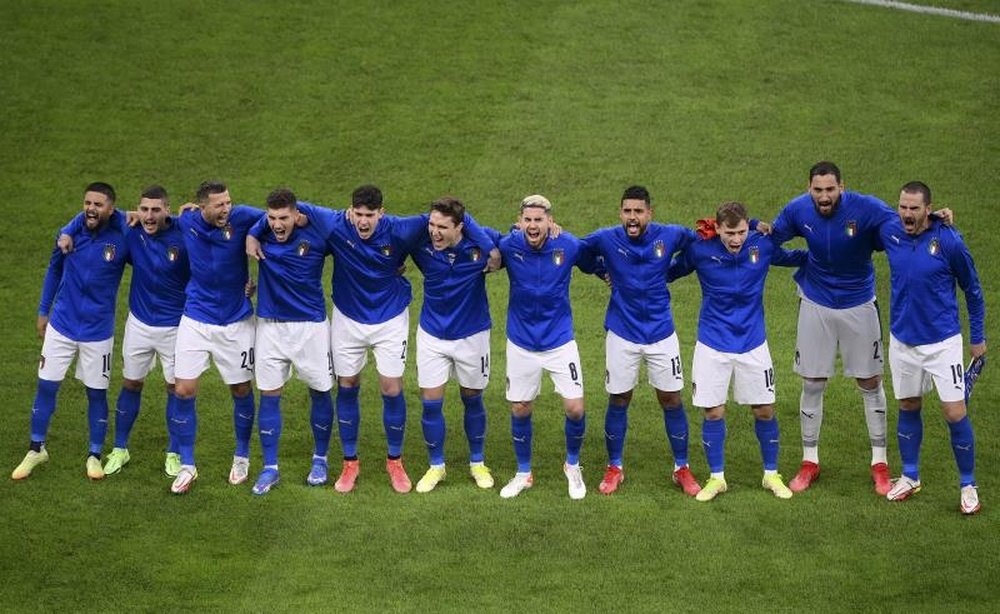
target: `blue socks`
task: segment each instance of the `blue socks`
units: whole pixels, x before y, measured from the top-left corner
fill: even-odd
[[[464,428],[468,441],[470,453],[470,462],[484,462],[484,446],[486,426],[486,412],[481,393],[474,396],[462,397],[464,408]]]
[[[713,473],[722,473],[724,469],[725,443],[727,431],[725,418],[715,420],[705,419],[702,425],[702,433],[703,445],[710,471]]]
[[[61,382],[39,379],[32,409],[31,422],[31,441],[36,442],[44,442],[47,437],[47,433],[52,416],[55,410],[57,396]]]
[[[608,464],[621,468],[623,461],[623,451],[628,425],[628,405],[622,406],[617,406],[609,402],[605,416],[605,440],[608,456]]]
[[[401,456],[405,431],[406,415],[406,402],[403,393],[395,396],[382,395],[383,403],[383,423],[387,441],[388,451],[388,457],[397,458]]]
[[[663,407],[664,420],[666,433],[673,455],[675,465],[683,467],[688,464],[688,425],[683,404],[672,407]]]
[[[122,387],[119,394],[116,404],[115,432],[114,447],[119,448],[127,448],[130,434],[140,409],[141,397],[141,391],[133,391]]]
[[[263,463],[265,467],[278,467],[278,450],[282,427],[282,418],[280,408],[281,396],[261,395],[258,419],[258,430],[262,449]]]
[[[771,419],[767,420],[759,419],[755,419],[755,432],[759,443],[763,464],[764,471],[776,471],[780,445],[779,441],[780,437],[777,416],[773,415]]]
[[[359,387],[343,387],[339,386],[336,401],[336,412],[338,419],[338,427],[343,449],[344,458],[357,458],[357,451],[358,431],[360,414],[359,407]]]
[[[531,415],[520,417],[511,414],[511,427],[513,444],[515,455],[518,465],[518,472],[523,473],[531,472],[532,449],[532,440],[533,432]]]
[[[445,420],[443,413],[443,399],[435,400],[422,400],[423,410],[421,423],[431,465],[441,465],[445,463],[444,447],[446,432]]]
[[[88,418],[90,434],[90,446],[89,450],[91,454],[100,455],[105,441],[108,428],[108,416],[109,408],[107,400],[107,391],[103,389],[95,389],[87,387],[86,391],[88,402]]]
[[[974,434],[968,416],[964,416],[960,421],[947,424],[950,432],[951,443],[960,477],[960,485],[964,487],[975,483],[974,472],[975,468],[974,445]]]
[[[179,447],[171,426],[171,418],[174,414],[176,410],[175,408],[177,400],[176,394],[168,391],[167,396],[166,410],[165,413],[168,437],[167,453],[179,453]]]
[[[330,392],[310,389],[311,409],[310,421],[314,438],[314,455],[320,457],[326,457],[327,455],[332,435],[332,427],[334,412]]]
[[[195,465],[194,448],[197,426],[196,398],[183,399],[175,396],[174,411],[170,420],[171,424],[171,432],[174,440],[177,444],[182,464],[187,465]]]
[[[564,431],[566,440],[566,464],[575,465],[579,464],[579,457],[584,439],[586,427],[586,416],[584,415],[578,420],[572,420],[568,415],[565,419]]]
[[[919,480],[919,467],[920,451],[923,435],[923,426],[920,410],[904,410],[900,409],[898,418],[897,437],[902,467],[902,474],[913,480]]]
[[[250,452],[250,441],[253,433],[253,429],[255,409],[255,401],[252,392],[243,397],[239,397],[233,396],[233,411],[234,429],[236,442],[235,455],[240,457],[249,458]]]

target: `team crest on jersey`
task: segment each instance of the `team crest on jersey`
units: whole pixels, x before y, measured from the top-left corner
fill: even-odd
[[[380,246],[380,251],[384,257],[390,257],[393,253],[393,247],[388,244]]]
[[[759,248],[756,246],[752,246],[749,251],[749,259],[752,264],[757,264],[760,258],[759,253]]]
[[[106,262],[114,262],[116,255],[116,248],[114,244],[106,244],[103,251],[103,257]]]
[[[557,249],[553,251],[552,259],[553,263],[557,266],[561,266],[564,261],[564,249]]]
[[[309,253],[310,249],[310,244],[308,240],[302,240],[298,245],[297,249],[297,253],[300,257],[304,257]]]
[[[939,239],[935,238],[931,240],[928,246],[928,251],[930,255],[935,256],[939,253],[940,249]]]
[[[232,236],[232,227],[230,224],[226,224],[226,226],[222,229],[222,233],[225,240],[231,240]]]
[[[854,237],[857,233],[857,222],[853,220],[849,220],[846,225],[846,233],[848,237]]]
[[[167,257],[168,261],[172,263],[177,261],[179,254],[179,248],[175,246],[169,246],[167,250]]]
[[[654,250],[655,256],[659,259],[664,257],[665,253],[665,247],[663,241],[657,240],[654,244]]]
[[[470,259],[474,262],[478,262],[481,258],[481,250],[477,247],[470,249]]]

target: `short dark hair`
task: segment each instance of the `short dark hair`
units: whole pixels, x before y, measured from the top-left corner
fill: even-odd
[[[202,203],[207,201],[210,194],[220,194],[227,191],[228,189],[225,183],[215,180],[208,180],[201,183],[198,188],[196,194],[197,200]]]
[[[812,179],[817,176],[834,175],[838,184],[841,183],[841,171],[835,163],[828,161],[819,161],[810,168],[809,175],[809,182],[811,183]]]
[[[114,189],[110,184],[103,182],[92,182],[86,187],[85,192],[95,192],[103,194],[109,199],[112,204],[114,204],[116,200],[116,194]]]
[[[465,211],[465,206],[460,200],[452,196],[444,196],[431,203],[430,208],[431,211],[436,211],[452,219],[456,226],[464,221]]]
[[[377,187],[371,184],[367,184],[356,188],[352,194],[352,199],[351,203],[352,207],[362,207],[373,210],[381,208],[383,203],[383,196],[381,190]]]
[[[722,225],[729,227],[736,227],[741,221],[748,220],[748,214],[745,205],[739,202],[733,201],[729,201],[720,205],[716,213],[716,223]]]
[[[651,204],[651,200],[649,192],[644,186],[638,185],[628,186],[624,192],[621,199],[622,203],[626,200],[640,200],[649,205]]]
[[[297,198],[290,188],[277,188],[270,193],[266,199],[266,207],[269,209],[280,209],[288,207],[297,208]]]
[[[146,199],[163,201],[164,205],[169,206],[168,194],[166,189],[163,186],[156,184],[144,188],[141,194],[141,198]]]
[[[921,194],[926,205],[930,205],[932,201],[931,192],[930,188],[924,183],[920,181],[910,181],[902,186],[901,191],[912,194]]]

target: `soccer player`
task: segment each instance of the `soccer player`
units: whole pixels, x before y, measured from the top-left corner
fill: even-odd
[[[636,185],[626,188],[620,201],[619,214],[621,225],[598,230],[583,239],[588,249],[602,257],[610,279],[611,293],[605,320],[606,338],[606,388],[609,398],[605,420],[605,438],[609,461],[598,491],[607,495],[613,494],[624,480],[623,453],[628,424],[627,413],[638,378],[640,363],[646,362],[649,382],[663,411],[666,435],[674,457],[672,480],[690,496],[695,496],[701,488],[688,466],[688,424],[680,393],[683,387],[682,363],[671,310],[670,294],[666,281],[672,255],[698,238],[689,228],[652,222],[653,210],[649,193],[645,187]]]
[[[293,368],[309,388],[314,449],[311,470],[306,480],[309,485],[317,486],[327,482],[327,458],[333,419],[333,407],[330,394],[333,373],[329,329],[322,283],[324,261],[328,251],[322,227],[314,223],[297,228],[298,208],[296,195],[289,189],[280,188],[271,192],[266,199],[266,230],[258,237],[263,256],[259,263],[255,375],[260,395],[258,424],[264,467],[251,491],[256,495],[264,495],[279,482],[278,449],[282,428],[281,401],[282,389],[290,378]]]
[[[484,460],[486,416],[482,393],[490,379],[490,334],[491,322],[485,284],[484,268],[488,255],[474,242],[463,235],[465,206],[459,199],[445,196],[431,203],[426,239],[412,252],[411,257],[424,276],[424,298],[416,336],[418,380],[423,408],[422,426],[431,466],[415,486],[418,493],[429,492],[446,477],[444,447],[446,430],[443,409],[445,386],[452,372],[458,381],[464,410],[464,425],[470,453],[470,472],[479,488],[491,489],[495,482]]]
[[[974,359],[985,354],[985,302],[973,259],[959,232],[930,217],[932,204],[930,188],[922,182],[914,181],[903,185],[899,198],[897,220],[882,226],[880,238],[889,260],[891,276],[890,332],[889,359],[895,395],[899,402],[898,441],[903,473],[886,495],[890,501],[902,501],[920,490],[919,458],[923,432],[921,413],[922,395],[930,391],[932,381],[940,399],[942,412],[949,428],[952,448],[959,473],[960,509],[963,514],[975,514],[980,508],[975,475],[974,434],[966,411],[963,370],[963,339],[955,288],[956,281],[965,294],[971,343],[970,354]]]
[[[86,187],[83,198],[83,223],[72,236],[76,249],[65,255],[58,245],[53,249],[43,287],[38,311],[37,330],[43,341],[38,371],[38,384],[31,416],[31,439],[28,453],[10,476],[16,480],[28,478],[35,468],[49,459],[45,443],[59,388],[72,360],[77,357],[75,375],[86,387],[90,436],[86,468],[87,476],[93,480],[104,479],[100,458],[106,435],[108,414],[107,391],[110,381],[117,293],[128,253],[126,238],[120,226],[109,222],[115,210],[116,191],[107,183],[95,182]]]
[[[573,265],[588,273],[594,272],[594,263],[588,256],[581,241],[567,232],[561,232],[558,237],[550,236],[552,221],[550,200],[540,195],[532,195],[523,199],[520,206],[519,229],[502,238],[499,248],[508,273],[510,287],[507,324],[507,399],[511,404],[511,425],[513,445],[518,467],[515,476],[500,491],[501,498],[513,498],[534,484],[531,471],[532,451],[532,413],[534,399],[539,395],[543,371],[548,373],[563,401],[565,420],[566,459],[563,468],[570,498],[581,499],[587,494],[579,463],[579,456],[585,433],[585,417],[583,380],[578,348],[574,336],[569,287]]]
[[[253,375],[255,330],[252,305],[245,292],[249,275],[244,239],[250,227],[263,217],[264,211],[241,205],[233,205],[227,185],[216,181],[204,181],[197,190],[198,209],[184,212],[178,219],[190,260],[191,277],[186,289],[186,304],[178,327],[175,357],[175,414],[171,420],[180,451],[182,465],[171,487],[172,493],[186,493],[197,476],[194,453],[197,420],[196,401],[199,379],[212,360],[232,393],[236,448],[228,482],[235,485],[247,481],[249,469],[249,456],[255,409],[255,404],[250,381]]]
[[[726,432],[725,411],[730,382],[734,382],[734,398],[739,404],[750,404],[755,418],[755,429],[764,465],[762,486],[779,498],[788,499],[793,495],[777,472],[779,445],[779,426],[774,412],[775,384],[773,366],[766,337],[763,303],[764,286],[770,265],[801,266],[808,260],[804,250],[792,252],[777,247],[771,238],[750,230],[746,207],[739,202],[728,202],[720,206],[716,214],[714,236],[692,243],[674,259],[668,274],[670,282],[696,270],[702,291],[702,299],[692,373],[694,405],[703,409],[702,440],[711,475],[695,499],[706,503],[727,490],[724,468]]]
[[[130,461],[128,439],[139,412],[144,381],[159,357],[166,383],[167,395],[165,414],[168,428],[175,401],[173,368],[177,326],[183,313],[186,285],[191,273],[181,231],[175,219],[170,216],[168,194],[162,186],[154,185],[143,190],[138,206],[138,228],[127,228],[123,214],[116,213],[114,217],[126,236],[129,248],[127,261],[133,268],[129,297],[129,315],[126,322],[123,343],[123,381],[116,405],[114,446],[103,467],[105,475],[113,475]],[[169,436],[164,470],[168,476],[176,477],[181,465],[176,440]],[[64,231],[65,251],[72,251],[72,235],[84,221],[81,214]]]
[[[368,349],[373,350],[383,402],[383,422],[388,446],[386,466],[393,489],[400,493],[410,492],[412,485],[401,460],[406,417],[406,405],[402,390],[408,338],[410,283],[398,273],[408,254],[428,231],[428,215],[397,217],[384,214],[382,190],[372,185],[362,185],[353,192],[351,207],[344,213],[302,204],[298,208],[310,221],[320,225],[334,259],[332,290],[333,303],[330,332],[334,371],[338,385],[336,410],[344,457],[341,474],[335,484],[337,492],[347,493],[354,489],[360,468],[357,453],[359,418],[360,374],[366,363]],[[466,219],[465,228],[484,252],[494,246],[488,235]],[[248,243],[248,251],[254,252],[253,246]]]
[[[871,447],[871,475],[877,493],[884,496],[891,489],[886,453],[886,401],[881,376],[883,368],[883,348],[878,310],[875,298],[875,281],[871,255],[877,244],[879,228],[897,215],[879,198],[845,190],[839,168],[831,162],[820,161],[810,169],[808,191],[790,201],[775,218],[771,232],[779,245],[798,235],[806,240],[809,254],[808,265],[798,270],[794,277],[798,285],[800,298],[794,370],[802,377],[800,412],[803,452],[803,461],[798,473],[788,485],[794,493],[808,488],[820,475],[818,444],[823,415],[823,396],[828,378],[835,374],[835,359],[839,348],[845,376],[855,378],[862,397]]]

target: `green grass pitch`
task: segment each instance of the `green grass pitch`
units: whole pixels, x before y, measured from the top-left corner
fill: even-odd
[[[79,210],[82,188],[93,179],[112,182],[126,207],[153,181],[167,185],[176,204],[190,198],[201,179],[227,180],[237,201],[259,204],[275,186],[288,185],[304,198],[340,208],[361,182],[382,186],[390,213],[415,214],[445,192],[461,196],[479,220],[502,229],[513,219],[521,196],[547,194],[564,229],[579,235],[617,221],[618,197],[631,182],[650,187],[658,221],[691,224],[725,200],[740,199],[765,220],[805,187],[808,166],[823,158],[840,163],[848,187],[894,202],[901,183],[920,178],[952,209],[977,261],[988,304],[987,338],[996,341],[1000,262],[989,238],[996,230],[996,168],[1000,155],[1000,26],[843,3],[799,0],[636,2],[316,2],[179,2],[5,0],[0,6],[0,305],[5,333],[0,355],[0,469],[9,473],[24,454],[40,344],[34,330],[37,301],[54,231]],[[998,610],[998,367],[988,364],[972,404],[983,512],[972,519],[958,514],[957,474],[936,400],[925,404],[924,491],[907,503],[890,505],[871,491],[864,420],[853,382],[838,378],[828,387],[822,445],[823,477],[816,488],[784,502],[759,487],[760,462],[748,409],[729,405],[728,493],[711,504],[698,504],[671,486],[662,418],[648,387],[640,387],[632,404],[624,489],[610,499],[596,493],[604,463],[603,320],[607,291],[599,281],[577,275],[572,289],[590,420],[582,461],[590,495],[570,502],[560,469],[563,447],[561,408],[547,385],[536,407],[535,488],[513,501],[477,489],[467,476],[457,390],[448,389],[448,480],[430,495],[394,495],[383,470],[384,440],[371,366],[364,374],[360,486],[350,497],[304,485],[311,445],[306,389],[296,381],[286,391],[281,485],[263,499],[225,483],[232,447],[231,404],[215,372],[204,378],[200,397],[199,480],[188,497],[170,497],[163,472],[163,383],[155,373],[148,380],[126,470],[98,484],[85,479],[86,413],[82,386],[70,378],[63,386],[48,442],[52,460],[23,484],[0,478],[0,606],[6,611],[248,610],[253,611],[655,611]],[[782,431],[781,469],[789,479],[799,463],[798,382],[791,370],[796,300],[789,270],[773,270],[766,301]],[[487,459],[501,485],[515,469],[503,392],[506,277],[500,272],[489,280],[494,321]],[[426,468],[413,359],[407,373],[406,465],[415,482]],[[675,284],[673,305],[685,361],[691,361],[700,293],[692,277]],[[692,468],[703,480],[708,470],[699,444],[700,418],[689,405]],[[951,1],[941,6],[998,13],[994,1]],[[876,255],[882,306],[889,304],[885,259]],[[116,368],[126,305],[127,272],[119,302]],[[420,303],[420,274],[411,268],[414,320]],[[109,396],[113,405],[120,379],[117,370]],[[251,472],[261,468],[256,440]],[[894,436],[889,457],[899,472]]]

